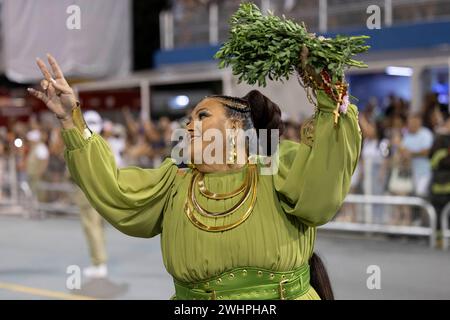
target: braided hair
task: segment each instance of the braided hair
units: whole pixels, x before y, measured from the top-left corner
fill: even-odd
[[[279,130],[279,135],[281,135],[284,127],[281,118],[281,110],[277,104],[273,102],[259,91],[257,90],[252,90],[243,97],[241,98],[222,95],[217,95],[209,96],[208,98],[216,99],[226,107],[226,115],[231,119],[235,119],[241,122],[244,130],[255,129],[259,140],[260,138],[260,129],[265,129],[269,132],[265,137],[267,141],[261,141],[265,147],[262,151],[263,154],[270,155],[277,149],[272,150],[271,141],[271,130]]]

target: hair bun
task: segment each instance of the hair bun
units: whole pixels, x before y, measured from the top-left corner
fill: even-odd
[[[273,102],[258,90],[252,90],[243,97],[243,99],[247,100],[250,106],[251,112],[251,116],[255,129],[276,129],[280,130],[280,136],[283,129],[283,123],[281,119],[281,110],[277,104]]]
[[[281,110],[277,104],[273,102],[258,90],[253,90],[248,93],[242,99],[247,100],[250,106],[251,116],[254,127],[257,131],[258,136],[259,138],[259,129],[265,129],[269,130],[267,137],[268,139],[267,146],[270,151],[270,130],[278,129],[280,137],[282,135],[284,126],[281,117]]]

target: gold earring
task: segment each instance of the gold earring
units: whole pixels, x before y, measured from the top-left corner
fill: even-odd
[[[235,135],[233,135],[229,137],[229,145],[231,150],[230,151],[227,160],[227,164],[235,164],[237,159],[236,143],[236,139]]]
[[[189,168],[193,170],[197,169],[196,168],[195,164],[193,163],[189,163],[187,164],[188,168]]]

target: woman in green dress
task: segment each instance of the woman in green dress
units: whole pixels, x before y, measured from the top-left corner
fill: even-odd
[[[224,152],[224,162],[209,164],[202,162],[186,170],[179,169],[171,158],[166,159],[158,169],[143,169],[135,167],[117,168],[109,146],[101,137],[87,128],[81,116],[80,106],[54,58],[48,55],[53,75],[41,60],[37,62],[45,78],[41,83],[44,91],[29,89],[30,93],[42,100],[61,121],[63,138],[66,146],[65,158],[72,177],[84,192],[95,209],[110,223],[120,231],[131,236],[149,238],[161,234],[161,246],[164,265],[173,278],[175,287],[174,299],[331,299],[332,295],[323,267],[313,252],[317,226],[325,224],[335,215],[349,189],[352,174],[359,158],[361,137],[357,117],[357,108],[350,104],[345,113],[336,114],[336,102],[323,90],[315,91],[318,103],[314,117],[303,132],[301,144],[284,140],[277,146],[278,170],[270,175],[260,173],[264,166],[260,161],[236,164],[236,154],[243,152],[248,155],[246,147],[239,147],[229,133],[239,129],[282,129],[280,108],[255,89],[242,98],[219,96],[206,97],[193,110],[187,128],[190,135],[190,156],[194,157],[198,149],[191,147],[199,142],[202,152],[209,144],[201,134],[213,128],[223,133],[233,146],[231,154]]]

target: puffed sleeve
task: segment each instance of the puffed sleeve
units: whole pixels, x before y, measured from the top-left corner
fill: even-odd
[[[62,136],[66,147],[64,155],[70,174],[76,183],[83,191],[91,204],[106,220],[123,233],[133,236],[146,238],[154,236],[162,232],[162,220],[167,201],[176,176],[177,168],[171,159],[166,159],[158,169],[144,169],[133,167],[118,169],[115,163],[114,157],[107,142],[99,135],[94,133],[91,137],[85,139],[77,128],[62,130]]]
[[[331,220],[338,210],[350,188],[351,177],[356,167],[361,152],[361,133],[358,122],[358,111],[356,105],[350,104],[346,113],[340,115],[337,126],[334,125],[334,118],[333,111],[337,105],[321,90],[317,91],[318,110],[313,121],[312,143],[297,143],[290,141],[284,141],[280,142],[278,172],[274,176],[274,185],[281,205],[285,213],[295,215],[304,223],[310,226],[316,226],[324,224]]]

